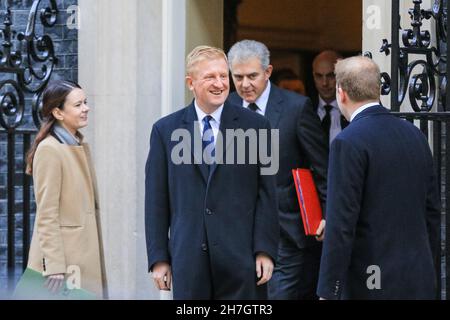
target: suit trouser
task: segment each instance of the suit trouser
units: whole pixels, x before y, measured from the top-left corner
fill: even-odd
[[[268,284],[268,297],[272,300],[313,300],[318,299],[316,294],[322,247],[321,244],[300,249],[291,239],[282,234],[279,242],[277,262],[271,279]]]
[[[173,300],[267,300],[268,296],[267,284],[256,286],[258,280],[256,274],[253,259],[250,255],[251,265],[251,270],[245,274],[238,272],[233,273],[232,268],[227,270],[228,274],[224,275],[222,268],[221,273],[216,273],[215,279],[209,254],[206,250],[202,255],[197,256],[201,272],[196,271],[197,275],[187,280],[186,270],[173,268]],[[242,262],[237,261],[236,268],[242,268]],[[216,270],[218,270],[221,263],[216,261]]]

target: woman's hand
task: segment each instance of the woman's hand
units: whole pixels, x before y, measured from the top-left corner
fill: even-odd
[[[45,281],[45,286],[50,292],[54,294],[60,291],[63,286],[64,286],[65,276],[64,274],[54,274],[48,276],[46,282]]]

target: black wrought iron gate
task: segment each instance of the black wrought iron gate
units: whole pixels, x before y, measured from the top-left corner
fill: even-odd
[[[6,168],[6,179],[1,180],[3,185],[0,185],[0,201],[6,200],[6,207],[0,203],[0,215],[6,215],[6,230],[1,230],[6,236],[6,251],[7,285],[2,284],[3,289],[12,289],[15,281],[27,263],[30,239],[32,211],[34,212],[30,177],[25,174],[25,157],[31,142],[40,122],[40,95],[47,84],[57,62],[52,39],[49,35],[38,36],[38,26],[41,31],[55,26],[58,13],[56,0],[48,0],[43,3],[39,0],[34,0],[30,10],[26,29],[23,33],[13,30],[12,12],[9,7],[2,8],[3,26],[0,30],[2,40],[0,50],[0,146],[3,150],[0,154],[0,168]]]

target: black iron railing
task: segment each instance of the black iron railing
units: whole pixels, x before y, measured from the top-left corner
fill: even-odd
[[[436,104],[436,97],[439,97],[438,111],[448,111],[445,102],[445,97],[449,94],[450,86],[447,86],[447,75],[450,71],[450,67],[447,63],[447,56],[450,49],[447,45],[449,34],[447,30],[447,4],[450,0],[435,0],[432,7],[428,9],[422,8],[422,0],[411,0],[413,7],[408,10],[410,21],[402,21],[402,28],[400,19],[400,0],[392,0],[392,30],[391,42],[383,38],[380,51],[391,58],[391,67],[390,74],[382,71],[382,95],[390,95],[390,107],[392,111],[399,112],[402,105],[408,95],[410,105],[414,112],[430,112]],[[423,30],[423,20],[433,20],[435,31]],[[440,83],[436,86],[436,78]],[[372,53],[365,53],[371,57]]]
[[[435,166],[442,206],[440,242],[441,246],[439,263],[437,270],[437,281],[440,298],[445,299],[449,299],[450,291],[450,198],[447,188],[450,184],[450,172],[448,172],[450,165],[450,139],[447,138],[450,133],[450,112],[434,112],[421,113],[417,112],[401,113],[392,113],[417,125],[425,135],[433,151],[434,166]]]
[[[6,143],[7,171],[7,266],[8,286],[11,290],[18,269],[17,256],[17,231],[22,230],[22,258],[20,271],[26,266],[30,241],[31,222],[30,221],[32,200],[31,195],[31,178],[25,174],[25,157],[41,120],[40,111],[40,95],[47,84],[57,63],[52,38],[48,35],[37,35],[36,26],[39,21],[45,28],[52,28],[55,24],[58,13],[56,1],[52,0],[43,1],[39,0],[34,0],[30,10],[27,26],[25,32],[18,32],[13,29],[12,14],[7,0],[4,15],[3,26],[0,30],[2,40],[0,48],[0,143]],[[25,95],[32,96],[30,106],[33,122],[32,129],[24,125],[24,118],[26,107]],[[18,186],[22,193],[21,209],[17,207],[17,190]],[[16,215],[20,211],[22,215],[22,226],[17,226]],[[22,155],[19,159],[17,155]]]

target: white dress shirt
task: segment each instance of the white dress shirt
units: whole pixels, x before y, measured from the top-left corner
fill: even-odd
[[[330,145],[331,143],[336,136],[342,131],[341,124],[341,114],[336,100],[335,100],[330,103],[326,103],[319,95],[319,102],[317,110],[317,113],[320,118],[321,122],[322,121],[326,114],[325,105],[330,105],[333,107],[330,112],[331,120],[329,135],[329,141]]]
[[[363,105],[354,111],[354,112],[351,116],[350,123],[356,116],[356,115],[360,113],[366,109],[373,106],[379,105],[379,103],[377,102],[373,102],[371,103],[370,103]]]
[[[267,81],[267,84],[265,89],[261,95],[257,99],[254,103],[258,106],[258,110],[254,111],[264,116],[266,111],[268,101],[271,87],[270,81]],[[247,108],[250,103],[244,100],[243,101],[243,107]]]

